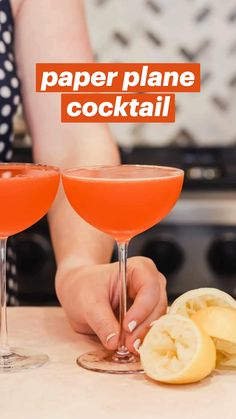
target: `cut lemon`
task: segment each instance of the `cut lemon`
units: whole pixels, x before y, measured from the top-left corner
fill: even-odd
[[[179,315],[173,315],[167,314],[158,319],[147,334],[139,350],[142,365],[147,375],[153,379],[161,382],[175,384],[184,384],[199,381],[211,373],[215,366],[216,358],[216,351],[215,346],[211,338],[190,319]]]
[[[232,367],[236,367],[236,310],[231,308],[221,307],[208,307],[197,312],[192,315],[192,320],[200,327],[210,336],[214,339],[215,344],[217,352],[217,366],[224,367],[222,366]]]
[[[201,288],[197,289],[191,290],[183,294],[174,301],[169,310],[169,314],[180,314],[184,316],[189,316],[189,317],[197,311],[211,306],[230,307],[236,309],[236,301],[228,294],[220,290],[213,288]]]
[[[219,368],[226,368],[224,367],[231,368],[236,368],[236,344],[229,342],[217,339],[213,339],[215,342],[217,353],[217,357],[216,366]]]

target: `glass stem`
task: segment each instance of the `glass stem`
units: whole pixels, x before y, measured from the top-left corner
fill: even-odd
[[[127,310],[127,291],[126,276],[127,258],[128,242],[118,242],[119,267],[119,285],[120,297],[119,304],[119,318],[120,330],[119,337],[118,348],[116,352],[116,357],[121,359],[126,357],[130,354],[125,344],[125,332],[123,327],[123,323]]]
[[[7,321],[6,298],[6,248],[7,238],[1,238],[0,241],[0,301],[1,305],[0,310],[0,355],[3,355],[9,353],[8,339],[7,326]]]

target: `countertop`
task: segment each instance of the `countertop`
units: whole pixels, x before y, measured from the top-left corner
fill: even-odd
[[[84,419],[89,418],[118,419],[150,419],[212,419],[236,419],[236,372],[216,373],[201,382],[193,385],[171,386],[155,383],[147,379],[145,375],[115,376],[87,371],[77,366],[75,362],[76,357],[85,351],[96,348],[99,344],[96,338],[77,334],[71,329],[61,308],[30,308],[10,308],[8,318],[11,345],[32,348],[45,352],[50,356],[50,363],[40,368],[12,374],[8,373],[0,375],[0,418],[5,419]]]

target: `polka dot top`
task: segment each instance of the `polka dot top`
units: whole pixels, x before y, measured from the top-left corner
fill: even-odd
[[[13,132],[13,126],[12,121],[18,105],[20,101],[19,81],[17,76],[13,48],[13,20],[10,2],[10,0],[0,0],[0,162],[6,162],[11,160],[12,154]],[[16,266],[16,256],[12,241],[7,250],[7,263],[6,267],[7,273],[7,301],[8,305],[19,305],[18,294],[18,288]]]
[[[0,162],[4,162],[11,160],[12,154],[13,132],[12,120],[20,101],[19,82],[16,71],[16,67],[14,58],[13,43],[13,20],[10,2],[10,0],[0,0]]]

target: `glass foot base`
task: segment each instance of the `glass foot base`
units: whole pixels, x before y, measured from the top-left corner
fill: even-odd
[[[105,350],[106,349],[102,349],[97,351],[86,353],[77,358],[76,362],[80,367],[97,372],[115,374],[133,374],[144,373],[140,363],[138,355],[130,354],[121,360],[117,358],[115,354]]]
[[[0,373],[17,372],[26,369],[31,369],[39,367],[45,364],[49,359],[48,355],[38,353],[33,351],[29,349],[15,348],[10,348],[8,353],[0,353]]]

